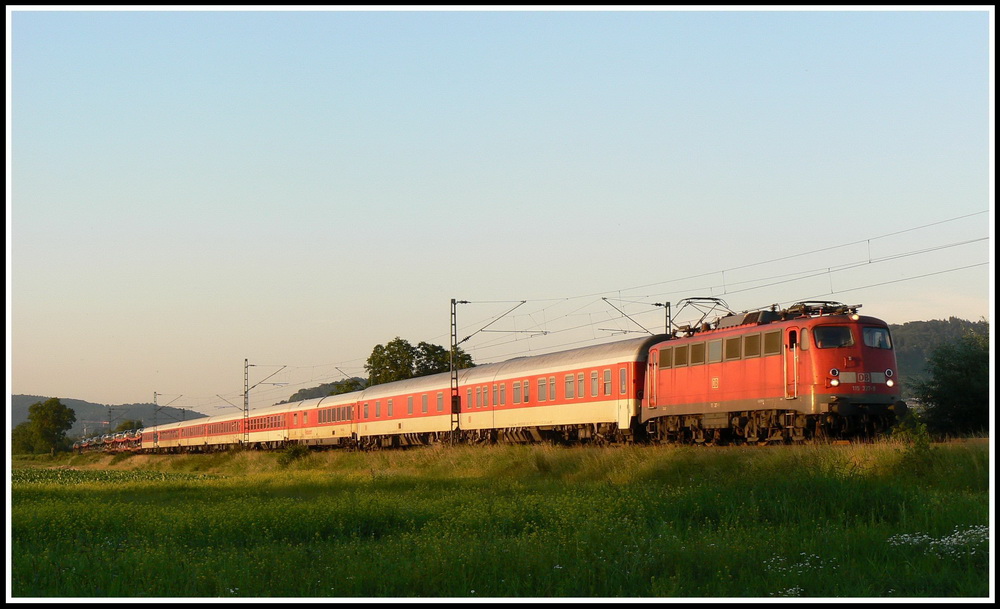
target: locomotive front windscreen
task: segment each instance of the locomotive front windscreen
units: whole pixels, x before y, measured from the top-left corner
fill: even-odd
[[[883,349],[891,349],[892,347],[888,329],[876,327],[865,327],[863,330],[863,339],[864,343],[867,347]]]
[[[854,345],[853,335],[850,327],[844,326],[818,326],[814,328],[813,336],[817,347],[822,349],[826,348],[845,347],[849,347]]]

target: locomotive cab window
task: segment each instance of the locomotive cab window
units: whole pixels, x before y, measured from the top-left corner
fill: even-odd
[[[849,347],[854,345],[853,335],[850,328],[845,326],[816,326],[813,332],[813,336],[817,347],[821,349],[843,347]]]
[[[868,347],[882,349],[891,349],[892,346],[888,329],[884,328],[870,327],[865,327],[863,330],[863,338],[864,344]]]

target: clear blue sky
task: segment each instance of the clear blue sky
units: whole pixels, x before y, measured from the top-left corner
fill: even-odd
[[[75,398],[110,404],[152,401],[212,412],[224,399],[241,405],[244,358],[251,361],[250,384],[288,366],[250,394],[252,407],[275,403],[299,389],[359,374],[373,346],[395,338],[448,345],[450,298],[473,301],[459,307],[460,338],[478,363],[663,330],[664,313],[654,303],[696,296],[718,296],[736,311],[814,299],[864,304],[862,312],[896,323],[956,316],[975,320],[992,317],[993,209],[992,9],[931,11],[140,11],[8,10],[8,148],[7,225],[8,393]]]

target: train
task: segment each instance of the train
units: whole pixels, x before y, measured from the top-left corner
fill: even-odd
[[[234,448],[275,449],[295,445],[368,449],[421,446],[442,442],[475,443],[668,443],[716,445],[826,442],[868,438],[888,432],[908,409],[900,394],[897,364],[889,327],[884,321],[857,313],[861,306],[828,301],[803,301],[779,310],[777,306],[739,313],[729,310],[709,321],[705,315],[697,323],[666,327],[670,332],[514,359],[372,386],[358,391],[271,406],[241,413],[216,415],[83,440],[73,447],[81,451],[204,452]]]

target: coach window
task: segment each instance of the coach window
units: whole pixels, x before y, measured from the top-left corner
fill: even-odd
[[[721,339],[713,340],[708,342],[708,362],[715,363],[722,361],[723,351],[723,341]]]
[[[364,403],[363,413],[363,417],[366,421],[369,417],[369,403]]]
[[[309,423],[309,421],[308,412],[304,412],[303,415],[303,425],[308,425]]]
[[[725,360],[735,360],[741,358],[742,337],[735,337],[733,338],[729,338],[725,340]]]
[[[577,378],[577,389],[576,396],[582,398],[586,396],[585,388],[585,378],[583,373],[578,373]]]
[[[673,348],[673,367],[683,367],[688,365],[688,345],[678,346]]]
[[[538,401],[541,402],[545,401],[547,393],[546,390],[546,379],[542,378],[537,380],[538,388]]]
[[[549,385],[549,400],[556,400],[557,398],[556,377],[549,377],[548,383]]]
[[[413,414],[413,397],[408,395],[407,400],[407,412],[408,416]]]
[[[437,396],[437,411],[439,412],[443,412],[443,392],[438,392],[436,398]]]
[[[705,343],[697,343],[690,345],[690,350],[689,365],[699,365],[705,363],[706,347]]]
[[[293,413],[293,425],[297,425],[298,423],[298,418],[297,413]]]
[[[763,352],[765,356],[770,355],[776,355],[781,353],[781,347],[782,343],[781,338],[781,330],[778,331],[768,332],[763,335]]]
[[[575,375],[570,374],[565,376],[565,391],[564,391],[566,399],[574,399],[575,379]]]
[[[619,369],[620,394],[627,394],[627,369],[623,367]]]
[[[521,404],[521,384],[516,381],[513,384],[513,394],[512,399],[514,404]]]
[[[506,382],[500,384],[500,400],[499,404],[503,407],[506,403]]]
[[[499,401],[499,387],[497,384],[493,384],[492,389],[492,403],[495,407]]]
[[[597,396],[599,392],[599,375],[597,371],[592,371],[590,375],[591,377],[591,396]]]
[[[530,403],[530,381],[526,380],[522,382],[523,393],[523,397],[524,403]]]
[[[607,396],[612,394],[612,373],[611,369],[605,369],[603,372],[603,395]]]
[[[482,388],[477,386],[475,390],[476,391],[475,398],[475,408],[481,408],[482,404]]]

